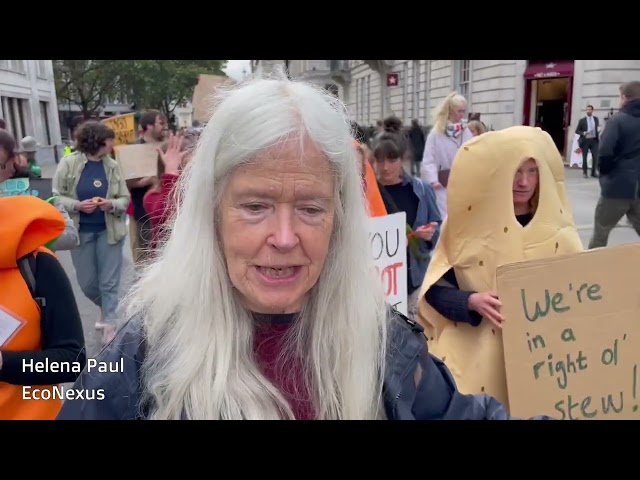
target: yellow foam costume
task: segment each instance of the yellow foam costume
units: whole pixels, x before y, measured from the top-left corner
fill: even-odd
[[[450,173],[448,189],[448,215],[442,227],[440,239],[434,252],[422,286],[418,307],[419,321],[425,330],[431,353],[443,360],[451,371],[462,393],[485,393],[493,396],[508,406],[505,366],[501,331],[485,318],[477,327],[452,321],[440,315],[425,301],[424,294],[452,267],[461,290],[481,292],[496,290],[496,270],[499,265],[524,260],[576,252],[584,250],[576,228],[565,188],[564,165],[562,158],[550,136],[537,127],[517,126],[498,131],[485,133],[470,140],[459,150]],[[514,212],[512,188],[516,173],[522,163],[529,158],[535,159],[539,169],[539,195],[537,211],[526,228],[519,225]]]

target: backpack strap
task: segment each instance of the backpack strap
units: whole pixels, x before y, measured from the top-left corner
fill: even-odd
[[[32,297],[42,309],[46,306],[46,298],[36,296],[36,256],[38,252],[32,252],[18,259],[17,264],[20,271],[28,287]]]

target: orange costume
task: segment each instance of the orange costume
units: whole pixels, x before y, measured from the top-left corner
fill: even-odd
[[[382,198],[374,171],[369,161],[365,157],[364,161],[365,175],[364,182],[365,192],[367,200],[369,213],[371,217],[387,216],[387,211]],[[354,139],[354,147],[359,151],[361,144]],[[364,155],[361,149],[360,154]]]
[[[65,223],[62,214],[52,205],[38,198],[29,196],[13,196],[0,199],[0,309],[1,313],[23,321],[25,323],[9,341],[0,348],[1,351],[42,351],[42,332],[40,327],[41,313],[38,305],[31,295],[29,288],[18,267],[17,260],[32,252],[54,255],[51,251],[42,246],[63,234]],[[38,400],[23,400],[23,386],[0,382],[0,420],[11,419],[55,419],[62,404],[60,399]],[[53,399],[53,386],[38,387],[41,393],[48,389]]]

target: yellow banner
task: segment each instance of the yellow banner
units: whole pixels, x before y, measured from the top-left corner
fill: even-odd
[[[115,131],[115,139],[114,146],[124,145],[132,143],[136,140],[136,131],[135,126],[134,113],[132,113],[111,117],[102,121]]]

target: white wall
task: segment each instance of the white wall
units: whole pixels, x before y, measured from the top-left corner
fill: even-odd
[[[7,123],[7,127],[16,138],[18,142],[26,135],[34,136],[40,144],[41,148],[38,154],[38,162],[47,163],[54,161],[55,156],[54,152],[57,148],[60,157],[61,149],[61,134],[59,121],[52,60],[24,60],[18,69],[15,60],[0,60],[0,96],[2,100],[0,104],[0,115]],[[46,114],[51,142],[47,140],[45,121],[42,114],[40,102],[47,102]],[[20,116],[24,125],[24,132],[19,125],[18,131],[14,133],[11,119],[15,115],[16,123],[20,124]],[[21,111],[15,108],[16,102],[10,99],[23,99],[23,107]]]
[[[518,84],[523,83],[522,73],[517,77],[517,65],[515,60],[471,60],[471,70],[469,104],[468,110],[477,113],[481,113],[481,119],[487,126],[491,126],[496,130],[508,127],[521,122],[522,108],[515,110],[516,98],[522,97],[524,93],[522,88],[518,89]],[[519,97],[516,96],[516,89],[521,91]]]

